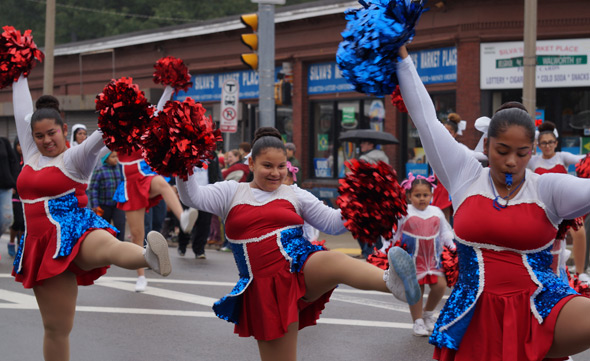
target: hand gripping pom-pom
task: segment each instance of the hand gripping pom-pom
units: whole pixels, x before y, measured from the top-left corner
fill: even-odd
[[[458,279],[458,258],[456,249],[452,249],[444,245],[443,250],[441,257],[441,261],[444,271],[447,284],[449,288],[453,287],[456,283]]]
[[[577,163],[575,167],[577,176],[583,178],[590,178],[590,152],[589,154]]]
[[[394,92],[391,95],[392,99],[391,100],[392,104],[401,112],[404,113],[408,113],[408,111],[406,107],[400,91],[399,85],[397,85]]]
[[[359,9],[350,9],[346,11],[345,18],[348,22],[346,28],[342,33],[343,40],[340,44],[336,55],[336,59],[343,76],[360,92],[377,95],[391,94],[398,83],[396,72],[397,57],[399,48],[412,40],[415,33],[415,26],[423,10],[422,1],[404,0],[359,0],[364,7]]]
[[[36,63],[35,59],[39,61],[43,61],[44,55],[37,47],[33,40],[30,30],[26,30],[23,34],[11,26],[4,26],[2,34],[0,36],[0,89],[12,85],[13,82],[17,80],[22,73],[26,78]]]
[[[185,102],[173,101],[167,102],[163,109],[154,117],[142,139],[143,149],[143,157],[153,170],[163,176],[178,176],[185,181],[192,174],[194,167],[206,167],[206,161],[214,158],[214,152],[217,147],[217,142],[222,141],[220,129],[214,129],[214,123],[210,117],[205,116],[206,111],[200,103],[196,103],[192,98],[186,98]]]
[[[346,220],[345,227],[351,231],[354,238],[372,245],[381,235],[386,239],[391,239],[393,235],[392,231],[398,220],[407,214],[407,205],[404,191],[398,182],[396,172],[387,164],[381,161],[375,164],[354,159],[346,163],[351,172],[345,178],[340,180],[339,195],[337,203],[341,210],[342,217]]]
[[[141,138],[154,112],[154,108],[149,104],[142,91],[140,91],[137,85],[132,83],[132,78],[126,78],[124,77],[118,80],[113,80],[105,86],[102,93],[98,94],[95,101],[98,114],[98,125],[103,133],[103,140],[109,149],[129,154],[133,152],[141,149]]]
[[[162,83],[160,84],[168,85],[174,88],[176,93],[180,90],[187,91],[192,84],[190,75],[189,75],[187,67],[182,60],[171,56],[167,56],[158,60],[154,66],[155,70],[153,77],[153,81],[157,84]]]

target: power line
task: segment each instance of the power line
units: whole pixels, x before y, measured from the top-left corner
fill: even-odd
[[[106,14],[124,17],[133,17],[147,19],[157,20],[161,20],[173,22],[193,22],[196,20],[194,19],[174,18],[153,16],[147,15],[126,13],[122,13],[114,11],[93,9],[79,6],[63,4],[56,3],[56,7],[90,12],[97,13]],[[42,0],[27,0],[25,1],[33,2],[41,4],[46,4],[46,1]]]

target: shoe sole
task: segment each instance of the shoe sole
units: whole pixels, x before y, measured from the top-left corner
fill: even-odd
[[[184,233],[189,234],[192,230],[193,229],[199,214],[197,209],[191,208],[188,212],[188,218],[186,226],[183,230]]]
[[[406,300],[409,305],[413,305],[419,301],[421,296],[421,290],[416,278],[416,271],[413,259],[411,257],[406,251],[398,247],[393,247],[388,253],[388,259],[390,266],[393,266],[398,276],[403,282],[406,296]]]
[[[171,264],[169,255],[167,242],[165,238],[159,233],[152,230],[147,236],[147,242],[152,252],[157,256],[160,270],[160,275],[167,277],[171,272]]]

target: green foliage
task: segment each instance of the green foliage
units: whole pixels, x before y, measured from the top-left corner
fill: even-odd
[[[256,11],[257,5],[248,0],[127,0],[56,0],[56,14],[55,43],[60,44],[93,39],[128,33],[143,30],[196,22]],[[0,13],[0,25],[11,25],[22,31],[29,29],[33,30],[34,39],[38,46],[43,47],[44,43],[46,5],[44,0],[2,0],[2,9]],[[287,5],[291,5],[313,1],[314,0],[287,0]]]

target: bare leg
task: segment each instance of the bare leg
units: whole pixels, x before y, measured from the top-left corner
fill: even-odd
[[[126,217],[129,227],[131,234],[131,241],[137,245],[143,248],[145,236],[144,224],[145,208],[140,209],[132,211],[126,211]],[[138,276],[144,276],[145,272],[143,268],[139,267],[137,271]]]
[[[44,281],[43,285],[33,287],[34,293],[39,307],[43,322],[44,330],[43,352],[45,361],[67,361],[70,359],[69,340],[69,335],[73,327],[77,294],[77,287],[76,278],[73,273],[67,271],[59,275]]]
[[[546,356],[551,358],[564,357],[578,353],[590,348],[590,299],[583,297],[575,297],[565,304],[558,316],[554,332],[554,336],[553,345]]]
[[[183,210],[177,195],[172,187],[165,180],[162,176],[154,176],[151,183],[150,188],[149,197],[152,198],[161,195],[169,208],[179,221]]]
[[[418,302],[413,305],[410,305],[409,307],[412,319],[412,321],[415,321],[416,319],[423,318],[423,312],[422,308],[423,304],[423,300],[424,286],[420,285],[422,296]]]
[[[441,300],[444,295],[447,285],[446,280],[444,276],[438,276],[438,283],[430,285],[430,290],[424,310],[427,311],[433,311]]]
[[[364,261],[352,258],[342,253],[333,251],[321,251],[311,254],[304,267],[304,276],[307,289],[305,299],[310,302],[315,300],[328,291],[332,289],[341,283],[360,289],[367,290],[375,290],[389,293],[383,278],[384,270],[377,267]]]
[[[296,361],[297,342],[298,330],[298,322],[294,322],[288,326],[287,333],[281,338],[269,341],[258,341],[258,345],[261,359],[261,361]]]
[[[107,231],[101,229],[90,232],[81,244],[80,250],[75,259],[76,265],[84,270],[88,270],[100,267],[108,266],[112,264],[127,269],[136,269],[148,267],[148,265],[143,254],[143,248],[135,244],[126,242],[121,242]]]
[[[570,228],[570,235],[572,236],[573,246],[573,254],[575,269],[577,273],[584,273],[585,269],[584,268],[586,253],[586,233],[583,224],[577,231]]]

